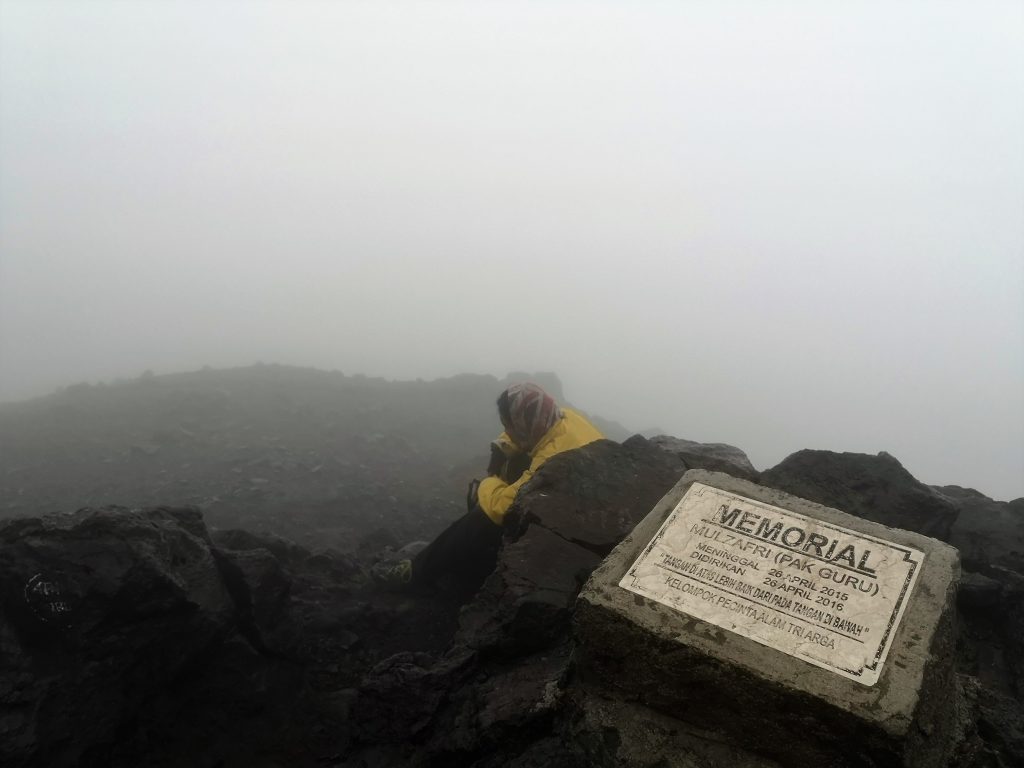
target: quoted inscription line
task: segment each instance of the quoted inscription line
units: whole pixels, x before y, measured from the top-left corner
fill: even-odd
[[[864,645],[864,641],[845,634],[833,628],[816,624],[776,607],[754,601],[749,598],[732,591],[724,587],[707,582],[659,563],[654,563],[658,567],[720,591],[725,592],[750,603],[756,607],[772,610],[802,622],[815,629],[821,629],[854,641]]]
[[[800,550],[774,540],[765,539],[745,532],[702,517],[700,521],[714,525],[723,530],[741,535],[753,540],[767,545],[776,546],[787,550],[851,572],[868,578],[877,579],[877,576],[860,571]]]

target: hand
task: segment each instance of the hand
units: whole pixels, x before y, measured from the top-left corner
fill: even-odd
[[[478,503],[478,492],[481,481],[473,479],[469,484],[466,500],[467,504],[467,511],[472,511]]]
[[[505,454],[496,442],[492,442],[490,446],[491,453],[487,471],[488,476],[500,476],[503,467],[506,461]]]

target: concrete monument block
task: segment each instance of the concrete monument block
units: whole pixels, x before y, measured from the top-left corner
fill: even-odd
[[[677,485],[595,571],[579,596],[574,617],[583,678],[617,699],[637,702],[694,726],[707,729],[785,766],[944,766],[950,751],[956,698],[953,621],[960,560],[954,548],[919,534],[890,528],[719,472],[688,471]]]

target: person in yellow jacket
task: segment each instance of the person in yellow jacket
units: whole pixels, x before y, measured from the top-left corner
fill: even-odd
[[[450,526],[412,560],[403,560],[374,574],[377,580],[392,585],[411,584],[428,585],[447,575],[451,575],[464,586],[475,589],[493,569],[501,539],[501,526],[519,491],[549,458],[560,453],[580,447],[603,438],[602,433],[578,412],[558,406],[552,397],[536,384],[523,383],[510,386],[500,395],[497,402],[499,417],[505,430],[491,445],[491,459],[486,480],[472,482],[467,497],[468,512]]]
[[[480,483],[477,489],[477,501],[481,509],[494,524],[501,525],[520,488],[529,481],[542,464],[553,456],[603,438],[602,434],[584,417],[575,411],[558,407],[553,398],[537,385],[527,383],[513,385],[504,391],[498,399],[499,416],[506,431],[492,444],[492,461],[488,477]],[[505,457],[507,466],[514,466],[515,460],[524,455],[529,458],[528,467],[513,482],[503,479],[501,471],[495,472],[495,448]]]

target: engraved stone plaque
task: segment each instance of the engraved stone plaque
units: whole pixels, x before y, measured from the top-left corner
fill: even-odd
[[[699,483],[693,484],[619,583],[620,587],[870,687],[877,681],[924,560],[923,552]]]

